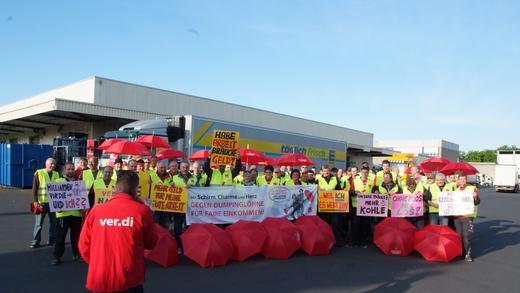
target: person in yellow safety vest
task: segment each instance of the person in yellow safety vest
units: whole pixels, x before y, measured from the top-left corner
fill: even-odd
[[[56,242],[54,247],[52,265],[57,265],[61,264],[61,258],[65,251],[65,240],[69,229],[70,231],[70,237],[73,261],[77,261],[81,260],[78,247],[78,243],[82,225],[82,210],[69,210],[71,211],[56,212],[56,219],[57,223],[56,228]],[[75,171],[73,163],[66,163],[63,167],[64,172],[63,173],[64,178],[58,178],[55,182],[64,182],[75,181]]]
[[[240,160],[240,156],[237,151],[237,159],[235,165],[232,170],[227,170],[225,165],[218,165],[218,168],[214,169],[211,168],[211,164],[210,160],[211,156],[211,151],[209,151],[209,156],[206,160],[203,166],[203,170],[208,177],[209,183],[208,181],[209,186],[233,186],[233,178],[238,175],[242,165]]]
[[[376,186],[380,186],[381,185],[383,181],[383,177],[384,173],[390,173],[392,174],[393,182],[396,184],[398,184],[398,172],[392,171],[390,167],[390,162],[387,160],[383,160],[381,166],[382,166],[382,170],[378,171],[376,174]]]
[[[369,171],[368,174],[367,178],[371,181],[374,186],[376,182],[376,177],[374,171],[370,168],[369,163],[365,161],[361,165],[361,171],[364,168],[368,168]]]
[[[423,196],[424,200],[428,203],[429,219],[429,224],[434,225],[442,225],[447,226],[449,222],[449,217],[445,216],[439,216],[439,203],[438,199],[439,193],[444,191],[448,191],[449,185],[447,190],[446,188],[447,186],[445,178],[445,175],[441,173],[437,173],[435,176],[435,182],[429,185],[425,190]]]
[[[446,183],[447,188],[449,188],[454,189],[456,185],[458,180],[458,176],[457,173],[456,173],[449,175],[447,178],[447,185]]]
[[[402,184],[403,186],[402,179],[399,168],[398,166],[394,166],[393,168],[392,166],[392,170],[391,172],[395,183],[399,185],[401,188]]]
[[[88,165],[89,169],[88,170],[84,170],[81,175],[81,180],[85,181],[87,190],[90,190],[94,181],[94,180],[99,179],[103,177],[102,173],[99,169],[99,161],[97,157],[93,157],[88,160]]]
[[[154,156],[153,155],[150,159],[150,162],[149,171],[155,171],[157,167],[158,162],[158,158]]]
[[[186,162],[181,162],[180,167],[180,172],[176,175],[172,177],[172,185],[176,187],[186,188],[190,188],[197,185],[197,178],[193,175],[189,173],[189,164]],[[173,231],[174,236],[176,239],[179,246],[178,250],[179,254],[183,254],[182,242],[180,237],[184,229],[184,227],[186,216],[184,213],[179,213],[175,212],[173,215],[174,224]]]
[[[48,196],[47,183],[55,182],[59,177],[59,173],[55,171],[56,161],[52,158],[48,158],[45,162],[45,168],[37,170],[34,175],[32,190],[33,200],[33,206],[37,206],[42,208],[42,212],[35,215],[35,224],[33,232],[33,238],[30,247],[33,248],[39,248],[41,240],[41,232],[45,217],[47,214],[49,217],[49,226],[48,245],[54,245],[55,241],[55,228],[56,222],[55,213],[49,211]]]
[[[263,186],[272,185],[274,186],[281,185],[281,182],[280,178],[278,178],[274,177],[274,168],[269,165],[264,168],[264,175],[258,177],[256,182],[258,186]]]
[[[124,169],[123,168],[124,164],[122,159],[120,158],[116,158],[114,162],[113,172],[112,179],[116,181],[117,181],[117,176],[118,176],[120,171]]]
[[[474,232],[474,228],[473,219],[477,218],[478,205],[480,205],[480,198],[478,194],[478,189],[474,186],[467,186],[467,175],[460,171],[456,173],[457,179],[457,183],[451,187],[453,191],[460,191],[469,190],[472,192],[474,204],[474,212],[469,215],[461,215],[455,216],[454,222],[457,233],[461,236],[464,250],[463,254],[466,262],[472,262],[473,260],[471,253],[471,243]]]
[[[280,166],[279,169],[279,173],[277,173],[276,167],[274,171],[274,176],[278,178],[280,178],[280,183],[283,185],[286,181],[290,181],[291,180],[291,176],[290,173],[292,172],[289,166]]]
[[[368,163],[364,162],[365,166],[361,168],[360,175],[353,179],[354,191],[351,197],[351,205],[352,207],[349,213],[351,218],[352,234],[352,246],[360,246],[364,248],[368,247],[367,239],[370,233],[370,217],[360,216],[357,215],[357,206],[358,208],[357,198],[359,194],[369,194],[374,191],[374,187],[375,177],[371,178],[369,176],[369,170]],[[354,177],[357,172],[353,166],[352,171]]]
[[[167,172],[165,164],[160,161],[157,165],[157,171],[150,171],[149,173],[151,180],[152,185],[151,190],[153,189],[153,184],[170,185],[172,184],[172,176]],[[172,224],[173,218],[173,213],[169,212],[159,211],[155,211],[153,214],[155,222],[161,226],[166,229],[170,229],[170,225]]]
[[[150,197],[150,189],[151,181],[149,173],[144,171],[144,162],[142,159],[138,160],[133,159],[128,161],[128,169],[129,171],[133,171],[137,173],[139,177],[139,182],[137,194],[141,199],[149,199]]]
[[[383,180],[380,185],[379,184],[375,190],[376,193],[389,195],[388,196],[388,217],[391,217],[392,203],[392,195],[402,193],[402,191],[400,187],[393,179],[393,174],[389,172],[385,172],[383,175]],[[379,222],[384,219],[382,218],[381,218],[377,220]]]
[[[208,179],[207,175],[204,173],[203,173],[200,165],[199,162],[195,161],[192,165],[193,175],[196,179],[196,181],[194,185],[194,187],[203,187],[207,185]]]
[[[244,178],[242,182],[239,182],[234,185],[237,187],[247,187],[256,186],[256,183],[254,179],[253,181],[253,176],[252,171],[246,170],[245,172],[244,170],[243,176]]]
[[[143,164],[144,169],[142,169],[146,172],[150,173],[151,172],[150,168],[151,170],[150,163],[150,159],[145,159],[144,162],[144,166]],[[155,171],[154,169],[153,171]]]
[[[342,247],[346,245],[347,235],[348,230],[347,225],[346,213],[320,213],[320,217],[330,224],[336,239],[336,247]],[[331,173],[331,170],[328,165],[323,165],[321,169],[321,176],[317,178],[317,183],[320,190],[341,190],[341,184],[337,177]]]
[[[307,185],[312,184],[309,181],[309,171],[301,171],[300,180],[302,183],[302,185]]]
[[[89,201],[91,209],[95,205],[102,203],[104,202],[99,199],[103,192],[112,191],[114,190],[116,184],[116,180],[112,179],[113,177],[113,168],[110,166],[104,166],[102,173],[103,177],[95,180],[91,187],[89,191]],[[100,202],[95,202],[97,197]]]
[[[172,177],[178,174],[179,172],[179,166],[176,160],[172,160],[169,164],[168,166],[169,166],[168,172],[171,177]]]
[[[283,184],[283,185],[288,186],[305,186],[309,184],[300,180],[300,171],[296,169],[293,169],[291,172],[290,177],[291,175],[291,180],[286,180]]]
[[[244,176],[243,175],[246,167],[244,166],[242,166],[240,172],[239,170],[239,174],[235,177],[233,179],[233,184],[236,185],[239,183],[243,182],[244,178]]]
[[[426,190],[428,189],[430,185],[435,183],[435,175],[432,173],[426,174],[428,175],[423,176],[423,181],[424,189]]]
[[[414,195],[424,194],[424,186],[421,179],[417,180],[416,178],[418,178],[413,176],[408,176],[407,179],[406,184],[402,187],[403,191],[403,194]],[[406,218],[419,229],[423,228],[425,223],[424,219],[424,215],[420,217],[412,217]],[[423,204],[425,201],[423,196],[423,198]],[[424,213],[424,208],[423,211]]]

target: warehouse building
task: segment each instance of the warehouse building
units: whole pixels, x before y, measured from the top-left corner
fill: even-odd
[[[108,131],[115,130],[121,126],[134,121],[181,115],[194,115],[284,131],[346,142],[348,146],[347,151],[347,164],[359,164],[363,161],[372,161],[372,157],[393,155],[393,151],[374,146],[374,135],[370,133],[273,112],[240,105],[139,85],[95,76],[61,87],[0,107],[0,143],[52,144],[55,137],[98,138]]]
[[[402,153],[416,155],[418,163],[426,159],[436,157],[441,157],[449,160],[453,162],[457,162],[459,158],[459,146],[458,144],[440,139],[420,139],[416,140],[376,140],[374,145],[379,148],[383,148]],[[383,159],[380,157],[379,161]]]

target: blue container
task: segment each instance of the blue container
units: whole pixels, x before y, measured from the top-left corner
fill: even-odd
[[[48,158],[53,156],[53,147],[49,145],[17,144],[0,144],[0,185],[10,186],[20,188],[31,187],[32,185],[34,174],[36,170],[44,167],[45,161]]]

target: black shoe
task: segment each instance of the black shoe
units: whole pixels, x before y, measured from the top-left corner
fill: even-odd
[[[38,243],[34,244],[31,244],[30,247],[31,249],[40,248],[41,247],[40,244],[36,244]]]
[[[56,266],[61,264],[61,260],[58,258],[54,258],[51,263],[51,265]]]

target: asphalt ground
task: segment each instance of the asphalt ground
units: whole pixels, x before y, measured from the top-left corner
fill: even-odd
[[[183,257],[178,265],[168,268],[163,268],[148,262],[145,292],[185,292],[189,291],[224,292],[377,292],[520,292],[520,194],[495,193],[493,189],[481,189],[482,203],[475,224],[475,235],[473,243],[474,262],[469,264],[460,259],[448,264],[426,262],[416,253],[406,257],[384,256],[374,245],[367,248],[335,248],[329,256],[311,257],[299,252],[288,260],[268,260],[259,256],[242,263],[232,262],[221,268],[203,269],[188,259]],[[52,247],[29,248],[35,218],[28,211],[31,198],[28,190],[0,189],[0,292],[83,292],[88,268],[85,263],[71,262],[71,247],[67,246],[62,265],[55,267],[50,265],[52,258]],[[43,240],[47,240],[44,226]]]

